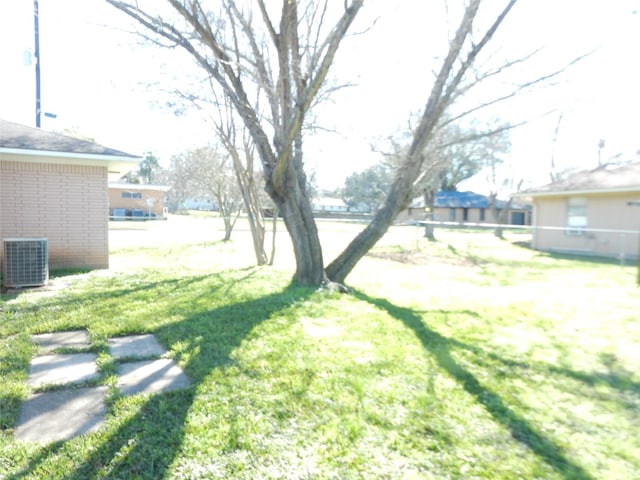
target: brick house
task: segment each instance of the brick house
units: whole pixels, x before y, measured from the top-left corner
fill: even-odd
[[[6,121],[0,119],[0,239],[13,238],[46,238],[48,242],[48,259],[50,269],[71,268],[107,268],[109,263],[108,252],[108,180],[117,178],[136,167],[141,158],[90,142]],[[5,255],[0,241],[0,264]]]
[[[109,214],[111,219],[166,219],[166,210],[164,200],[165,193],[170,190],[170,186],[155,185],[147,184],[139,184],[120,182],[109,182]]]

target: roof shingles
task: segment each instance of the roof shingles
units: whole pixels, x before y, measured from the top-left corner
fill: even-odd
[[[30,127],[0,119],[0,149],[13,149],[29,151],[54,152],[62,152],[67,153],[112,156],[137,158],[136,156],[91,142],[42,130],[38,128]]]
[[[597,192],[618,191],[622,190],[629,191],[640,190],[640,162],[623,165],[604,165],[592,170],[579,172],[559,181],[542,186],[529,189],[521,193],[530,195],[541,194],[548,194],[568,192],[583,192],[590,191]]]

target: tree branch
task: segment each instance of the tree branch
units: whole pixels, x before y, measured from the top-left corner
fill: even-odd
[[[284,148],[278,159],[278,163],[274,178],[274,183],[278,188],[283,188],[284,173],[288,165],[289,160],[294,139],[300,130],[302,126],[304,115],[308,110],[314,98],[320,89],[327,75],[334,58],[339,45],[345,34],[362,5],[364,0],[354,0],[350,7],[349,6],[327,38],[328,47],[313,77],[309,79],[309,82],[299,102],[300,103],[290,124],[284,144]]]

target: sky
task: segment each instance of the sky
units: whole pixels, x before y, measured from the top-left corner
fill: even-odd
[[[600,158],[634,159],[640,147],[640,67],[640,0],[520,0],[496,40],[497,58],[511,58],[541,48],[535,59],[492,87],[496,93],[512,84],[556,69],[583,53],[598,49],[558,78],[554,84],[522,97],[492,113],[507,121],[527,120],[527,124],[512,131],[507,177],[524,180],[525,187],[548,183],[552,154],[559,169],[597,167],[600,139],[604,140]],[[180,71],[188,59],[179,52],[161,52],[139,45],[127,30],[128,18],[102,0],[39,0],[42,110],[58,115],[55,119],[42,116],[42,128],[49,130],[73,130],[107,146],[138,155],[150,150],[166,165],[171,155],[212,141],[212,129],[193,112],[179,117],[165,107],[159,89],[166,77]],[[352,30],[360,33],[344,40],[332,72],[340,79],[357,85],[340,91],[317,111],[322,130],[306,138],[305,157],[321,188],[332,189],[342,185],[346,176],[381,159],[370,147],[405,128],[412,113],[418,113],[426,102],[432,77],[432,59],[440,54],[452,25],[440,15],[445,1],[404,0],[395,2],[369,0]],[[0,4],[0,118],[35,127],[35,67],[32,58],[34,46],[33,2],[29,0],[3,0]],[[468,187],[482,191],[484,178],[480,178]],[[503,2],[487,0],[489,10]],[[452,10],[457,2],[447,2]]]

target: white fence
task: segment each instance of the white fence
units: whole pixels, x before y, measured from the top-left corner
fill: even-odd
[[[414,223],[421,227],[430,225],[436,228],[457,229],[486,229],[493,230],[499,228],[505,231],[516,231],[532,234],[532,247],[541,250],[560,253],[617,258],[621,264],[632,263],[640,258],[640,230],[629,230],[590,228],[571,229],[567,227],[498,224],[464,222],[418,221]]]

